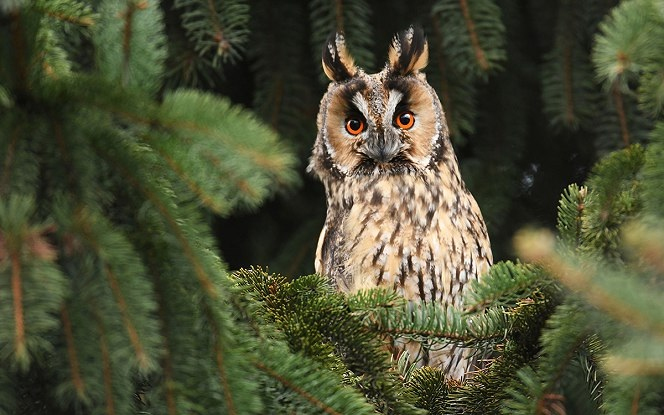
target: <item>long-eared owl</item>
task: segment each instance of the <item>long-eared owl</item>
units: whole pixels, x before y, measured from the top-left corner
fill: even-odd
[[[349,292],[379,286],[392,287],[408,300],[434,301],[462,308],[462,294],[470,281],[478,279],[491,265],[492,254],[485,224],[477,204],[460,176],[457,159],[452,147],[441,102],[421,71],[428,62],[428,46],[422,30],[411,28],[395,36],[388,50],[388,60],[383,70],[369,75],[356,66],[346,48],[342,34],[333,35],[324,46],[322,61],[324,71],[331,82],[321,102],[317,121],[318,133],[308,169],[324,183],[327,201],[327,217],[318,243],[315,267],[317,272],[328,277],[340,291]],[[438,350],[415,347],[418,363],[442,368],[450,378],[462,379],[472,367],[471,351],[450,345]]]

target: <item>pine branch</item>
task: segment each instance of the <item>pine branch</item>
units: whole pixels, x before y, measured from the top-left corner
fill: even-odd
[[[228,103],[193,92],[168,93],[160,104],[153,99],[161,84],[161,66],[165,50],[160,11],[150,1],[100,2],[99,19],[89,33],[74,25],[86,23],[86,5],[66,1],[31,4],[2,17],[2,35],[16,42],[0,45],[3,104],[10,107],[0,118],[0,146],[0,185],[4,203],[0,203],[0,313],[8,324],[0,325],[1,386],[6,372],[13,382],[24,375],[16,394],[20,400],[33,381],[43,393],[28,393],[18,409],[31,413],[130,413],[137,400],[131,396],[140,382],[142,396],[155,395],[154,410],[173,413],[197,413],[203,408],[217,408],[228,413],[261,413],[261,401],[255,399],[260,374],[249,362],[256,345],[230,313],[226,276],[194,192],[210,204],[214,200],[228,209],[241,204],[256,205],[277,184],[292,182],[292,156],[278,145],[276,136],[245,112],[232,109]],[[77,38],[84,49],[96,46],[97,66],[70,62],[87,52],[71,51]],[[20,194],[36,201],[31,205],[6,205]],[[0,413],[13,405],[10,398],[0,404]],[[14,54],[18,61],[3,58]]]
[[[54,394],[52,402],[45,396],[39,400],[46,408],[38,408],[46,413],[70,413],[76,411],[91,411],[97,408],[102,409],[107,413],[127,413],[131,410],[133,402],[132,395],[134,388],[134,371],[125,363],[132,358],[132,349],[127,347],[121,324],[114,318],[107,318],[100,311],[104,306],[95,301],[104,298],[102,293],[94,289],[78,292],[83,295],[68,299],[61,313],[63,324],[71,323],[67,338],[55,344],[56,348],[49,366],[48,378],[49,388]],[[83,271],[95,271],[90,263],[79,257],[65,262],[66,266]],[[73,289],[88,285],[91,280],[83,281],[79,278],[73,281]],[[76,366],[75,362],[85,363]],[[80,387],[73,383],[80,382]],[[82,263],[87,266],[79,267]]]
[[[65,281],[62,275],[54,266],[53,262],[56,258],[56,252],[45,235],[49,232],[50,225],[43,223],[33,223],[36,210],[34,198],[11,193],[0,205],[0,294],[0,312],[3,321],[8,322],[0,330],[0,354],[12,370],[27,371],[34,360],[42,357],[50,348],[48,334],[57,324],[54,314],[64,296]]]
[[[623,145],[626,147],[630,145],[630,135],[629,130],[627,124],[627,118],[625,112],[623,100],[623,94],[619,90],[615,83],[611,89],[612,90],[611,94],[614,100],[616,111],[618,115],[619,122]]]
[[[109,348],[103,325],[98,315],[95,315],[97,322],[100,335],[99,338],[99,343],[101,351],[103,377],[103,381],[105,404],[106,413],[110,415],[116,415],[116,404],[114,397],[114,393],[113,376],[111,372],[112,365],[109,353]]]
[[[646,413],[659,414],[662,408],[661,399],[661,378],[654,378],[645,379],[641,377],[627,377],[619,382],[607,385],[605,393],[605,402],[602,408],[608,413],[627,413],[631,414]]]
[[[314,0],[309,3],[310,15],[312,54],[317,65],[320,65],[321,49],[331,32],[339,32],[344,34],[348,50],[359,66],[369,71],[375,69],[375,58],[372,50],[373,42],[373,30],[371,24],[371,9],[365,0]],[[321,73],[321,78],[325,83],[329,82]]]
[[[531,393],[530,396],[536,398],[538,402],[538,407],[546,405],[547,396],[559,395],[564,398],[564,391],[559,386],[568,373],[573,372],[576,362],[584,344],[588,341],[593,332],[593,328],[585,317],[583,308],[569,303],[559,306],[547,322],[547,327],[543,330],[541,338],[542,346],[542,354],[537,363],[537,373],[542,386],[538,394]]]
[[[545,61],[542,71],[542,98],[544,102],[544,111],[553,125],[560,126],[571,129],[576,129],[589,122],[595,111],[595,103],[597,95],[596,89],[593,79],[592,66],[578,35],[584,29],[582,19],[577,15],[578,11],[572,1],[565,1],[560,5],[555,37],[555,44],[553,48],[545,57]]]
[[[647,44],[651,39],[648,32],[642,29],[650,26],[649,13],[657,13],[654,9],[655,3],[648,0],[634,0],[623,3],[612,10],[610,14],[599,26],[601,33],[596,40],[593,52],[593,60],[597,74],[604,85],[609,86],[617,83],[622,87],[626,86],[627,82],[638,78],[640,72],[644,62],[645,56],[648,52]]]
[[[638,84],[638,97],[641,108],[654,117],[661,115],[664,104],[664,81],[661,70],[664,56],[661,52],[664,43],[661,39],[664,34],[664,19],[658,11],[657,2],[649,0],[635,0],[623,3],[611,12],[600,25],[593,53],[593,62],[600,80],[608,91],[619,91],[624,94],[632,92]]]
[[[72,322],[67,306],[63,304],[60,315],[63,327],[63,334],[67,351],[71,380],[75,393],[78,399],[85,402],[86,390],[87,386],[83,380],[81,369],[81,364],[76,347],[73,331]]]
[[[616,82],[608,88],[608,92],[604,99],[604,104],[599,108],[598,121],[593,129],[597,137],[595,141],[599,154],[605,154],[611,151],[627,147],[631,144],[644,143],[648,142],[648,135],[652,128],[652,122],[640,109],[636,98],[633,92],[622,90]]]
[[[537,413],[561,415],[565,413],[565,409],[562,396],[558,394],[545,394],[544,388],[540,383],[534,370],[530,367],[525,367],[517,372],[518,379],[518,383],[510,387],[507,391],[512,398],[505,401],[501,411],[502,414],[522,414]],[[539,399],[533,399],[533,395],[541,398]]]
[[[558,206],[557,225],[557,229],[559,237],[566,245],[573,247],[578,247],[582,244],[583,220],[586,210],[586,199],[588,195],[588,191],[587,187],[572,184],[564,190]]]
[[[89,5],[72,0],[58,1],[40,0],[35,2],[33,7],[40,13],[48,16],[59,21],[86,27],[94,25],[98,18]]]
[[[263,121],[284,136],[302,136],[310,134],[313,129],[319,97],[309,87],[313,80],[306,76],[310,72],[309,49],[301,46],[308,45],[309,39],[308,28],[301,23],[308,18],[307,5],[296,1],[275,3],[262,1],[256,4],[252,25],[252,46],[249,52],[256,85],[256,90],[253,96],[253,108]]]
[[[507,307],[516,305],[518,301],[531,297],[538,296],[544,288],[552,284],[550,280],[544,276],[540,269],[526,264],[514,263],[507,261],[495,264],[479,282],[473,282],[472,289],[467,292],[464,302],[469,312],[478,312],[489,307]]]
[[[601,253],[614,258],[620,254],[617,248],[619,237],[619,230],[621,225],[633,217],[641,209],[641,201],[638,174],[644,163],[644,151],[642,147],[635,145],[624,150],[613,153],[601,161],[593,168],[591,176],[586,182],[589,192],[585,205],[585,215],[583,221],[583,250],[593,254]]]
[[[255,380],[247,376],[247,361],[242,358],[250,348],[243,344],[245,335],[233,326],[232,319],[220,305],[225,296],[218,285],[225,277],[221,265],[213,254],[207,250],[201,251],[192,245],[192,241],[207,246],[213,246],[210,236],[195,227],[194,223],[200,223],[200,219],[181,213],[181,209],[176,209],[173,199],[169,197],[152,181],[148,179],[149,174],[135,166],[150,164],[136,161],[136,155],[127,148],[121,158],[103,147],[99,147],[99,151],[108,159],[134,190],[150,201],[157,211],[166,230],[177,246],[177,255],[173,249],[171,255],[182,258],[187,264],[187,276],[193,273],[198,280],[203,297],[198,300],[208,327],[206,332],[211,334],[208,339],[209,357],[214,362],[216,383],[219,390],[213,389],[214,393],[222,393],[225,398],[216,404],[222,404],[228,414],[238,413],[241,407],[249,413],[259,413],[258,402],[252,398],[256,385]],[[115,153],[123,147],[106,136],[96,145],[110,145]]]
[[[93,38],[99,71],[105,75],[107,80],[119,84],[125,88],[130,87],[139,88],[151,94],[155,94],[161,86],[164,69],[163,64],[166,58],[166,39],[163,33],[162,16],[155,1],[131,0],[120,2],[113,0],[109,0],[101,3],[99,7],[99,24],[95,26],[95,32]]]
[[[117,148],[113,148],[112,152],[102,147],[97,147],[101,157],[105,158],[124,178],[130,186],[145,197],[160,213],[169,230],[180,245],[183,254],[188,260],[203,291],[211,298],[217,298],[219,294],[211,279],[215,272],[206,267],[205,260],[199,256],[197,251],[191,244],[191,239],[180,223],[180,216],[175,212],[172,199],[164,194],[162,189],[146,177],[146,172],[137,170],[135,166],[147,165],[136,160],[130,149],[126,148],[124,153],[121,157],[116,154]]]
[[[184,309],[184,304],[188,305],[189,301],[182,302],[182,295],[177,295],[179,290],[173,290],[173,279],[163,278],[158,269],[159,265],[148,262],[148,268],[154,269],[153,276],[155,283],[159,319],[161,323],[161,332],[163,340],[163,346],[162,364],[164,380],[160,386],[153,392],[160,397],[155,402],[165,403],[164,414],[175,415],[188,410],[187,397],[179,385],[185,379],[193,380],[197,377],[192,373],[188,373],[185,369],[193,369],[191,363],[182,368],[178,363],[182,361],[182,356],[193,356],[197,355],[195,348],[190,344],[182,345],[175,332],[182,334],[182,327],[186,327],[185,321],[179,322],[187,315],[197,315],[190,309]],[[190,339],[194,337],[193,333],[188,333]],[[154,409],[158,410],[159,406],[155,404]],[[183,376],[180,371],[186,372]]]
[[[51,20],[45,20],[45,22],[36,34],[35,43],[35,47],[41,51],[31,62],[31,77],[30,81],[33,86],[50,79],[56,79],[67,76],[71,73],[71,68],[72,64],[68,55],[64,48],[62,39],[57,36],[57,31],[60,29],[59,24]]]
[[[68,231],[70,236],[79,238],[97,256],[101,273],[105,276],[120,317],[130,343],[134,351],[135,364],[142,373],[149,373],[155,369],[159,345],[159,338],[157,326],[151,316],[156,307],[151,293],[152,287],[147,283],[145,270],[140,259],[130,244],[123,235],[113,230],[110,224],[90,212],[80,210],[73,215],[74,221]]]
[[[607,378],[601,370],[599,366],[599,358],[603,357],[603,354],[596,354],[592,347],[587,346],[592,343],[601,343],[595,335],[581,350],[577,358],[571,362],[570,369],[565,372],[565,377],[561,380],[562,393],[566,400],[566,408],[568,413],[582,413],[592,415],[600,415],[602,410],[603,403],[602,394]]]
[[[662,217],[662,206],[664,206],[664,195],[661,191],[664,186],[664,169],[661,160],[664,160],[664,121],[659,121],[655,126],[651,133],[651,142],[645,153],[645,160],[642,172],[642,180],[644,207],[644,212],[655,217]]]
[[[611,350],[603,365],[605,370],[610,373],[618,373],[622,376],[633,376],[645,378],[652,377],[664,378],[664,351],[663,353],[664,342],[661,337],[661,333],[652,333],[648,334],[638,333],[633,333],[631,338],[626,342]]]
[[[153,212],[138,217],[131,238],[140,247],[147,268],[152,278],[158,307],[157,315],[160,322],[163,352],[162,359],[163,381],[152,383],[152,387],[147,394],[151,409],[155,412],[173,414],[196,412],[200,407],[213,408],[224,408],[223,395],[218,384],[219,375],[214,370],[216,364],[210,348],[209,328],[200,326],[203,320],[200,296],[191,280],[191,270],[189,264],[182,258],[181,249],[169,239],[156,239],[148,235],[168,235],[168,229],[157,212]],[[246,379],[246,373],[240,379]]]
[[[449,390],[447,398],[447,404],[439,414],[456,414],[479,415],[490,413],[499,413],[504,406],[503,401],[509,397],[507,389],[512,379],[516,378],[516,372],[524,363],[524,357],[512,341],[508,340],[498,357],[492,360],[488,368],[476,372],[469,380],[459,387]]]
[[[11,265],[11,288],[13,304],[13,316],[12,320],[14,325],[14,337],[13,346],[16,360],[22,367],[27,367],[29,358],[27,355],[27,348],[25,340],[25,328],[23,296],[21,263],[20,256],[20,252],[10,250],[9,254]]]
[[[560,302],[560,295],[555,286],[546,285],[541,288],[541,292],[534,291],[535,295],[519,300],[503,311],[508,317],[505,329],[505,341],[495,345],[494,353],[486,363],[484,368],[474,373],[472,377],[461,385],[450,389],[448,397],[448,402],[442,413],[449,414],[475,414],[498,413],[505,408],[505,401],[509,398],[510,386],[517,377],[517,372],[527,365],[532,363],[540,354],[540,345],[539,341],[543,327],[550,316]],[[501,262],[493,266],[500,266]]]
[[[159,139],[150,139],[149,143],[162,152],[168,154],[172,161],[179,164],[182,172],[189,176],[188,182],[197,185],[193,189],[205,194],[204,200],[214,200],[214,206],[223,208],[224,204],[229,205],[227,209],[217,211],[224,214],[236,205],[252,207],[265,198],[271,190],[268,184],[287,185],[293,183],[295,179],[292,171],[295,161],[286,148],[278,143],[276,135],[258,122],[248,113],[231,105],[226,101],[191,91],[181,91],[165,96],[159,117],[170,120],[167,126],[173,131],[171,137],[159,135]],[[211,173],[219,173],[218,179],[210,179]],[[195,107],[199,109],[196,114],[192,114],[190,109]]]
[[[183,181],[191,186],[193,191],[212,203],[211,208],[230,208],[238,205],[252,207],[267,196],[270,184],[288,185],[295,181],[292,169],[295,160],[275,134],[260,124],[248,113],[236,107],[231,107],[228,101],[193,91],[179,91],[165,95],[162,106],[157,106],[138,91],[123,91],[102,82],[97,78],[83,78],[57,86],[57,94],[64,93],[74,102],[93,107],[120,117],[125,121],[137,125],[148,145],[153,146],[176,168],[175,173],[180,173]],[[218,213],[229,213],[225,210]]]
[[[332,292],[327,280],[315,275],[302,277],[290,282],[278,275],[268,275],[259,269],[239,270],[234,276],[242,291],[262,303],[264,312],[279,330],[283,330],[291,348],[326,365],[329,369],[341,362],[352,375],[354,384],[375,407],[379,413],[390,414],[416,414],[420,413],[408,402],[403,399],[402,390],[387,359],[388,354],[378,337],[364,326],[357,315],[351,313],[348,303],[342,295]],[[330,353],[329,349],[320,346],[319,342],[331,345],[338,359],[331,359],[327,356],[313,355],[311,353]]]
[[[294,399],[304,401],[319,413],[340,415],[345,414],[371,414],[375,413],[374,407],[365,401],[364,397],[360,393],[342,385],[339,378],[332,373],[327,371],[305,356],[290,353],[273,344],[261,347],[260,358],[254,363],[259,369],[282,385],[288,391],[294,395]],[[299,413],[306,412],[301,409]]]
[[[643,111],[654,118],[660,118],[664,112],[664,74],[661,70],[661,67],[664,66],[664,54],[660,53],[654,56],[652,60],[647,62],[644,69],[644,72],[641,77],[638,92],[640,107]],[[662,28],[664,21],[659,20],[654,26],[654,30],[658,32],[657,39],[664,34]],[[664,45],[660,45],[657,50],[661,51],[660,47]]]
[[[443,47],[450,58],[451,64],[455,66],[460,73],[469,73],[484,80],[489,73],[501,68],[502,63],[506,57],[505,50],[504,27],[500,19],[500,10],[492,0],[484,0],[469,2],[465,0],[439,0],[432,8],[432,14],[436,15],[440,24],[440,31],[443,35]]]
[[[249,6],[245,0],[176,0],[173,6],[181,12],[181,24],[185,31],[188,39],[199,58],[210,62],[210,68],[218,70],[221,62],[236,62],[239,58],[244,49],[249,37],[248,23],[249,19]]]
[[[522,233],[515,243],[518,251],[524,259],[542,264],[558,279],[570,288],[584,297],[588,302],[624,324],[664,336],[664,322],[661,318],[664,314],[664,307],[659,300],[659,293],[655,292],[642,281],[638,279],[625,279],[621,270],[607,269],[607,267],[587,259],[583,259],[569,254],[563,255],[555,251],[555,244],[551,235],[545,231],[537,232],[531,233]]]
[[[406,386],[410,394],[416,397],[415,404],[419,407],[427,410],[429,415],[444,415],[449,392],[451,388],[447,385],[444,372],[440,370],[425,366],[416,370],[408,380]]]
[[[223,413],[234,415],[241,413],[261,413],[261,402],[253,398],[258,386],[255,377],[249,375],[252,373],[250,362],[245,359],[251,356],[248,351],[256,348],[255,344],[248,345],[248,336],[232,323],[233,321],[228,309],[223,309],[216,304],[203,299],[203,313],[207,320],[208,327],[212,334],[210,346],[218,380],[224,397],[222,401]]]
[[[640,220],[630,222],[624,226],[621,233],[622,239],[622,246],[630,263],[637,263],[641,272],[649,272],[658,277],[654,279],[659,280],[664,274],[664,258],[660,255],[664,250],[664,228],[650,216],[645,216]]]
[[[354,309],[352,311],[370,326],[373,331],[396,338],[404,338],[421,342],[431,339],[440,344],[451,343],[462,344],[466,346],[475,346],[479,344],[499,342],[504,339],[504,330],[507,325],[506,317],[501,310],[493,309],[481,314],[464,315],[455,308],[446,308],[439,304],[417,304],[405,302],[401,297],[389,298],[388,302],[381,292],[377,296],[360,293],[352,296],[363,296],[361,300],[350,300],[350,304],[357,306],[368,306],[368,310]],[[378,300],[373,305],[370,300]]]
[[[475,102],[476,90],[473,80],[461,75],[451,61],[444,46],[446,34],[441,31],[440,19],[438,14],[431,14],[431,32],[430,37],[432,41],[429,44],[430,51],[429,80],[439,94],[452,139],[458,140],[462,133],[472,134],[474,130],[474,121],[476,114],[476,107]]]

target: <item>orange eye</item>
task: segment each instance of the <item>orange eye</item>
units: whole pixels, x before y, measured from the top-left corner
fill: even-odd
[[[415,118],[414,114],[410,111],[404,111],[396,116],[394,120],[394,124],[398,127],[405,130],[410,129],[414,124]]]
[[[346,131],[350,134],[355,136],[360,134],[364,129],[365,125],[365,123],[362,119],[356,118],[349,118],[348,120],[347,118],[345,125]]]

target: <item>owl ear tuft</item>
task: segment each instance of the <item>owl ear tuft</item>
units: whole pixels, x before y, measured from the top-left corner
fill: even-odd
[[[355,64],[353,59],[346,48],[344,36],[340,33],[333,33],[328,38],[323,48],[322,59],[323,70],[329,79],[336,82],[340,82],[351,78],[357,74],[358,69]]]
[[[421,27],[414,28],[412,27],[395,35],[390,46],[388,53],[388,62],[391,70],[401,75],[407,75],[410,73],[415,73],[425,68],[428,62],[428,44]]]

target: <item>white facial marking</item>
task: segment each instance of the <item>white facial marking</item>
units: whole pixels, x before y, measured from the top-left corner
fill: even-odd
[[[403,93],[399,91],[395,90],[390,90],[389,92],[385,115],[383,122],[386,127],[392,124],[392,120],[395,114],[396,107],[401,101],[403,97]]]
[[[364,97],[360,92],[358,92],[352,97],[352,102],[358,109],[367,120],[369,119],[369,107],[368,103]]]

